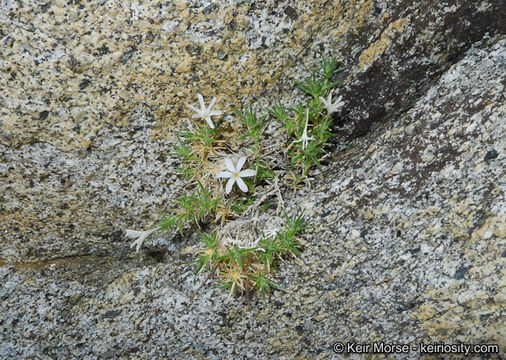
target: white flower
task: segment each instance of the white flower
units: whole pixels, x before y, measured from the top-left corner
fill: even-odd
[[[210,116],[215,116],[222,115],[224,111],[218,110],[211,110],[216,100],[216,97],[213,97],[207,109],[204,103],[203,96],[197,93],[200,106],[200,109],[195,107],[191,105],[186,105],[193,111],[197,112],[197,114],[192,115],[192,118],[200,118],[205,119],[209,126],[213,129],[215,128]]]
[[[307,109],[306,114],[306,121],[304,129],[302,136],[299,140],[294,141],[295,143],[303,141],[302,142],[302,150],[304,150],[307,146],[308,141],[310,140],[314,140],[314,138],[312,137],[308,137],[307,134],[308,119],[308,115],[309,109]]]
[[[338,109],[344,105],[344,101],[341,101],[342,97],[343,96],[339,96],[333,104],[332,101],[332,91],[331,91],[328,96],[327,100],[320,96],[319,98],[322,102],[327,110],[329,115],[338,110]]]
[[[244,164],[246,160],[246,157],[241,157],[234,167],[232,160],[228,158],[224,158],[224,162],[228,171],[219,172],[216,176],[220,178],[229,178],[229,179],[226,185],[226,193],[228,194],[232,189],[234,183],[236,182],[239,187],[243,192],[247,192],[248,188],[242,179],[242,177],[250,177],[256,175],[256,171],[251,169],[243,170],[241,172],[241,169]]]
[[[128,229],[126,229],[126,237],[137,239],[130,244],[130,248],[132,248],[136,245],[136,252],[138,252],[144,241],[148,236],[156,230],[157,229],[153,229],[145,231],[139,231]]]

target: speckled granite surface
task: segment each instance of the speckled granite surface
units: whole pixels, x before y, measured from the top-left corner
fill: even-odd
[[[505,87],[506,41],[497,14],[505,5],[496,1],[450,4],[356,1],[327,3],[269,2],[263,8],[244,3],[209,2],[131,3],[52,3],[44,4],[4,2],[0,13],[2,52],[2,84],[0,135],[0,358],[61,358],[341,358],[330,349],[334,341],[415,343],[436,341],[499,344],[504,355],[505,260]],[[304,208],[314,228],[307,235],[302,265],[287,262],[275,277],[288,291],[276,291],[265,304],[255,297],[250,306],[240,297],[227,304],[226,293],[207,285],[191,305],[187,300],[204,278],[194,276],[184,247],[194,244],[197,238],[151,240],[139,255],[131,251],[121,229],[147,227],[179,187],[170,157],[165,157],[177,119],[188,116],[184,106],[198,89],[206,94],[221,94],[217,101],[225,108],[245,97],[269,106],[274,94],[288,103],[298,96],[292,85],[314,67],[318,51],[339,56],[346,66],[347,83],[342,92],[347,104],[342,134],[346,157],[337,151],[323,169],[314,173],[313,187],[284,198],[289,209]],[[397,358],[419,358],[417,351]]]
[[[344,95],[350,103],[351,116],[360,120],[376,119],[385,113],[409,105],[410,99],[426,85],[427,81],[455,61],[470,44],[481,39],[484,33],[494,34],[506,30],[501,16],[506,10],[503,2],[489,0],[478,3],[466,1],[432,2],[354,0],[350,1],[267,1],[263,3],[244,1],[125,1],[75,1],[21,2],[8,0],[2,3],[0,15],[2,52],[0,86],[4,88],[1,101],[2,130],[0,140],[2,144],[16,146],[38,142],[49,142],[61,150],[86,149],[92,145],[99,130],[112,124],[128,127],[129,117],[141,106],[146,106],[156,115],[158,135],[164,137],[180,118],[188,116],[188,110],[184,105],[195,96],[195,89],[206,95],[218,95],[218,103],[229,112],[243,100],[279,95],[280,89],[292,90],[293,81],[305,76],[319,55],[334,56],[343,62],[354,91]]]
[[[375,121],[386,121],[407,108],[474,42],[484,37],[506,32],[506,26],[499,14],[506,12],[505,2],[485,1],[478,4],[458,0],[452,5],[429,2],[356,0],[327,2],[267,2],[261,6],[251,2],[112,2],[69,2],[53,1],[45,3],[7,1],[1,6],[0,119],[0,232],[0,259],[7,262],[44,260],[86,254],[108,254],[121,242],[120,233],[126,227],[147,227],[168,205],[167,200],[180,188],[171,165],[174,159],[165,156],[181,119],[190,117],[186,104],[195,102],[197,91],[207,96],[218,94],[217,105],[228,114],[218,120],[232,126],[236,125],[231,109],[251,100],[266,108],[279,99],[289,106],[302,95],[294,84],[312,72],[322,56],[339,58],[346,70],[339,74],[346,83],[341,92],[346,105],[341,123],[339,149],[358,136],[364,135]]]
[[[155,124],[154,117],[141,109],[130,118],[129,127],[119,132],[117,128],[99,130],[96,139],[97,148],[83,152],[63,152],[50,143],[40,142],[30,145],[23,145],[19,148],[2,147],[2,163],[0,167],[1,181],[4,191],[0,196],[2,203],[2,248],[0,257],[10,261],[22,259],[30,261],[41,261],[48,258],[75,256],[94,253],[106,254],[123,242],[121,231],[126,223],[132,227],[143,226],[157,220],[156,208],[162,209],[178,186],[178,174],[171,165],[174,160],[165,156],[169,151],[170,142],[165,140],[151,141],[151,133]]]

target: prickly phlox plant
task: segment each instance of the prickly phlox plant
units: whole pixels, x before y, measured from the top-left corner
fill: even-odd
[[[325,153],[323,148],[332,134],[330,130],[332,113],[338,111],[343,104],[340,97],[332,103],[333,89],[341,83],[332,80],[339,70],[335,60],[323,62],[319,71],[313,71],[312,76],[297,84],[307,97],[289,110],[279,102],[259,117],[251,104],[234,111],[240,124],[240,130],[224,132],[212,119],[225,113],[220,110],[213,110],[216,100],[214,96],[207,108],[202,94],[197,94],[200,107],[188,106],[195,114],[191,118],[198,119],[184,125],[176,134],[176,141],[169,155],[179,158],[178,170],[185,184],[180,196],[172,201],[173,207],[163,215],[153,229],[146,231],[127,230],[126,236],[135,239],[132,245],[138,251],[150,233],[177,230],[181,235],[190,228],[202,229],[204,224],[214,229],[206,233],[199,230],[201,241],[194,264],[196,273],[209,272],[208,278],[215,278],[229,294],[229,298],[235,293],[242,293],[248,296],[253,292],[259,292],[264,300],[272,288],[281,288],[273,279],[273,274],[282,261],[301,258],[304,241],[300,236],[307,227],[302,213],[289,214],[285,212],[282,195],[284,188],[296,191],[307,178],[309,169],[314,165],[321,166],[320,162]],[[278,121],[285,140],[274,142],[265,133],[269,121]],[[267,216],[267,212],[277,214]]]

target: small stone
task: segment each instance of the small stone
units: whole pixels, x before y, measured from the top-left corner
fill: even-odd
[[[137,50],[135,49],[137,48],[133,47],[131,48],[125,52],[123,54],[119,61],[124,64],[126,64],[128,60],[132,57],[133,53]]]
[[[288,5],[284,10],[285,15],[287,15],[290,19],[294,21],[298,19],[298,15],[295,9],[292,7]]]
[[[83,90],[92,82],[88,79],[83,79],[79,85],[80,90]]]
[[[107,312],[102,316],[105,318],[113,318],[120,314],[122,312],[118,310],[112,310]]]
[[[209,4],[211,5],[206,6],[203,11],[204,15],[210,15],[208,14],[212,13],[213,9],[214,9],[214,5],[213,4]]]
[[[459,280],[463,279],[465,275],[468,271],[471,268],[469,267],[462,267],[458,269],[457,269],[455,274],[454,277],[455,279]]]

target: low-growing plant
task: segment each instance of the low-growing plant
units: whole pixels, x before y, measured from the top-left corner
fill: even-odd
[[[159,229],[163,231],[171,230],[172,228],[177,227],[183,236],[183,226],[192,220],[198,226],[201,221],[212,216],[218,212],[218,210],[225,211],[222,198],[216,198],[212,192],[205,189],[203,185],[199,182],[198,183],[199,188],[192,193],[184,193],[182,197],[176,200],[177,205],[178,205],[172,214],[165,214],[160,220],[158,224]]]
[[[294,187],[306,177],[309,168],[314,165],[321,167],[319,159],[324,152],[323,147],[333,135],[329,129],[332,123],[331,114],[343,105],[340,98],[332,104],[332,89],[343,83],[331,81],[335,74],[343,70],[337,68],[337,60],[322,61],[320,72],[314,71],[311,77],[307,78],[298,84],[310,98],[304,103],[299,102],[292,110],[293,116],[287,116],[287,112],[280,103],[268,111],[283,123],[289,137],[297,139],[287,148],[292,167],[301,168],[301,176],[294,176]],[[327,96],[327,100],[323,97]]]
[[[175,205],[167,214],[163,214],[154,229],[146,231],[127,230],[127,236],[137,239],[132,244],[138,251],[145,239],[156,230],[160,232],[177,229],[182,236],[184,230],[193,227],[201,228],[202,224],[218,224],[207,234],[199,231],[201,241],[195,266],[195,273],[209,272],[208,279],[215,276],[231,296],[235,293],[244,293],[248,296],[253,291],[258,291],[264,300],[272,288],[282,288],[274,281],[273,273],[279,267],[280,261],[301,257],[303,244],[300,234],[308,229],[302,214],[289,215],[285,214],[283,226],[258,231],[259,213],[269,211],[278,213],[285,208],[281,190],[289,188],[296,189],[306,180],[311,166],[321,166],[321,158],[325,155],[324,146],[333,135],[330,130],[332,122],[331,115],[343,105],[340,97],[332,102],[332,90],[342,82],[334,81],[335,76],[339,71],[336,60],[322,61],[319,70],[297,84],[308,97],[291,108],[286,108],[278,101],[264,115],[258,115],[251,103],[235,113],[242,127],[238,130],[224,132],[214,125],[212,117],[223,115],[222,110],[212,110],[216,97],[206,106],[202,95],[198,94],[199,107],[187,105],[194,113],[193,118],[205,120],[206,123],[192,123],[176,133],[176,141],[170,154],[180,159],[176,170],[181,173],[184,181],[183,192],[171,202]],[[269,116],[280,124],[288,143],[283,144],[279,137],[273,142],[266,134]]]
[[[229,297],[236,291],[248,294],[252,290],[259,290],[264,298],[272,287],[282,288],[271,279],[272,271],[280,260],[300,256],[302,244],[298,235],[309,227],[305,226],[303,214],[298,214],[291,216],[285,215],[285,228],[280,231],[276,231],[275,235],[269,237],[262,233],[255,246],[247,247],[241,247],[235,244],[231,246],[218,238],[216,231],[210,235],[199,233],[204,243],[196,262],[195,273],[206,271],[219,278],[223,288],[229,289]]]

